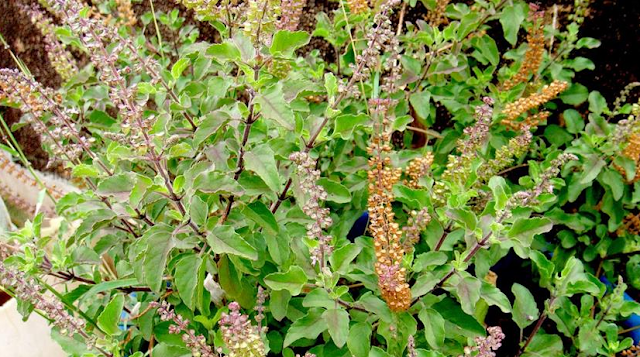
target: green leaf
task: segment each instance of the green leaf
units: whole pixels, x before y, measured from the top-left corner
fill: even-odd
[[[222,226],[216,226],[206,238],[208,243],[216,254],[233,254],[247,259],[254,260],[258,260],[258,252],[237,233],[235,231],[233,227],[226,225]]]
[[[170,231],[159,229],[157,230],[151,231],[146,239],[146,249],[143,253],[143,269],[145,282],[153,291],[158,292],[161,290],[164,273],[168,256],[175,245],[175,241]]]
[[[353,244],[348,244],[336,250],[330,255],[329,260],[334,271],[344,274],[349,271],[350,264],[358,255],[361,251],[363,247]]]
[[[297,266],[291,266],[287,272],[280,272],[268,274],[264,279],[266,285],[274,290],[287,290],[294,296],[299,295],[303,287],[307,283],[308,279],[303,269]]]
[[[227,121],[231,119],[228,113],[224,111],[220,110],[215,111],[207,114],[199,125],[194,134],[193,143],[194,147],[198,147],[208,138],[219,130]]]
[[[502,312],[507,313],[511,313],[511,305],[507,296],[503,293],[495,286],[483,281],[480,293],[481,298],[485,300],[487,304],[493,306],[497,306]]]
[[[555,335],[548,335],[537,333],[532,340],[530,344],[522,355],[522,357],[557,357],[566,356],[563,352],[563,345],[562,340],[559,336]]]
[[[269,306],[270,310],[273,316],[277,321],[281,321],[286,315],[289,302],[291,298],[291,294],[286,290],[275,290],[270,293]]]
[[[590,37],[583,37],[578,40],[576,44],[576,48],[578,49],[583,48],[587,48],[591,49],[599,47],[602,43],[598,40]]]
[[[154,355],[165,357],[191,357],[193,356],[190,350],[186,349],[187,348],[181,346],[171,345],[165,342],[162,342],[153,348]]]
[[[418,116],[421,120],[425,120],[429,117],[431,110],[430,102],[431,94],[427,91],[422,91],[411,94],[410,99],[410,103],[412,107],[415,111]]]
[[[199,271],[204,267],[202,258],[198,255],[192,253],[182,258],[176,265],[174,277],[174,281],[182,301],[193,311],[197,305],[197,288],[199,284],[203,284],[204,274]]]
[[[347,337],[349,332],[349,322],[350,320],[348,312],[343,309],[339,308],[333,308],[325,311],[322,316],[326,323],[328,328],[329,333],[334,343],[338,348],[342,348],[347,341]]]
[[[566,126],[568,133],[576,134],[583,130],[585,126],[584,120],[578,111],[574,109],[568,109],[563,112],[563,116]]]
[[[517,41],[518,33],[520,26],[525,18],[525,8],[522,3],[517,3],[512,6],[506,6],[503,11],[499,19],[500,23],[501,23],[505,39],[513,46],[515,45]]]
[[[279,55],[288,57],[292,56],[295,50],[305,45],[309,42],[311,35],[305,31],[297,31],[293,32],[285,30],[281,30],[276,32],[273,38],[271,46],[269,50],[272,55]]]
[[[213,44],[207,49],[206,54],[212,56],[219,61],[223,63],[229,61],[238,61],[241,59],[241,55],[240,51],[235,44],[229,42],[225,42],[220,44]]]
[[[550,288],[555,268],[552,262],[548,260],[544,254],[536,250],[532,250],[530,258],[535,264],[538,270],[540,277],[540,285],[543,287]]]
[[[418,316],[424,327],[425,338],[430,347],[434,349],[440,349],[444,344],[445,336],[445,320],[437,311],[431,308],[424,308],[419,311]]]
[[[527,288],[515,282],[512,287],[512,291],[515,297],[515,301],[513,305],[513,319],[520,329],[523,329],[532,324],[539,317],[539,311],[533,296]]]
[[[366,114],[362,113],[357,115],[351,114],[346,114],[340,115],[335,118],[335,126],[334,131],[332,137],[340,137],[344,140],[349,140],[353,139],[353,131],[358,127],[362,126],[369,121],[369,117]]]
[[[493,176],[489,181],[488,186],[492,189],[493,197],[496,203],[495,206],[496,209],[504,209],[505,206],[508,199],[507,193],[508,189],[506,181],[503,177],[499,176]]]
[[[178,79],[181,75],[184,70],[189,66],[190,62],[188,58],[180,58],[172,67],[171,72],[172,76],[174,79]]]
[[[355,324],[350,328],[348,337],[347,344],[349,351],[353,356],[358,357],[368,357],[370,349],[370,340],[372,332],[372,328],[370,323],[365,322],[360,322]]]
[[[594,154],[589,157],[588,161],[584,164],[583,171],[583,175],[579,183],[583,185],[591,183],[599,174],[603,167],[606,166],[606,162],[598,155]]]
[[[260,105],[260,111],[263,117],[270,120],[273,120],[286,130],[293,131],[295,128],[295,122],[294,113],[285,101],[282,89],[282,82],[278,82],[278,83],[268,88],[262,93],[258,93],[255,98],[255,102]]]
[[[72,173],[74,177],[78,177],[82,178],[87,177],[93,177],[91,178],[99,177],[99,170],[95,167],[91,165],[83,164],[78,164],[73,167]]]
[[[600,182],[604,186],[610,188],[614,199],[617,201],[621,199],[624,193],[625,185],[622,175],[616,170],[609,169],[607,168],[602,172]]]
[[[260,201],[255,201],[244,207],[246,208],[241,212],[248,218],[255,222],[263,228],[269,233],[274,235],[279,232],[279,228],[276,220],[274,216],[266,205]]]
[[[455,288],[454,292],[458,297],[460,301],[463,311],[469,315],[473,315],[475,311],[475,306],[479,299],[480,295],[481,281],[474,277],[468,276],[459,281]]]
[[[598,115],[602,113],[606,108],[607,110],[607,103],[605,98],[597,91],[591,91],[588,97],[589,105],[589,110],[593,113]]]
[[[100,329],[107,334],[112,336],[120,333],[120,330],[118,329],[118,325],[120,318],[124,305],[124,295],[118,294],[113,297],[111,301],[106,305],[104,309],[100,314],[97,319],[97,324]]]
[[[332,73],[328,72],[330,73],[325,73],[324,78],[324,85],[329,99],[329,103],[333,103],[337,94],[338,90],[337,80],[333,73]]]
[[[292,343],[302,338],[312,339],[315,340],[320,333],[324,332],[327,328],[326,321],[323,319],[319,309],[310,309],[307,314],[303,317],[294,321],[287,332],[283,345],[283,349],[287,347]]]
[[[97,188],[97,192],[102,195],[109,196],[113,196],[121,198],[125,195],[128,196],[133,188],[136,182],[136,178],[135,174],[131,173],[125,173],[123,174],[117,174],[106,178],[100,181]]]
[[[553,226],[552,221],[547,218],[533,217],[535,218],[518,218],[514,223],[508,233],[508,238],[518,241],[526,247],[529,247],[535,235],[549,232]]]
[[[207,203],[198,196],[194,195],[191,199],[191,202],[189,208],[189,213],[194,223],[198,225],[204,225],[206,221],[208,216],[209,210]]]
[[[575,83],[560,95],[560,99],[566,104],[573,105],[577,105],[581,104],[587,100],[589,94],[588,90],[585,86]]]
[[[324,188],[327,192],[327,201],[330,201],[338,203],[347,203],[351,202],[351,195],[349,191],[346,187],[339,183],[331,180],[327,178],[321,178],[317,180],[318,184]]]
[[[245,157],[244,164],[247,169],[256,173],[267,185],[271,190],[277,193],[281,190],[280,179],[275,160],[275,155],[272,149],[266,144],[262,144],[253,148],[245,153]]]

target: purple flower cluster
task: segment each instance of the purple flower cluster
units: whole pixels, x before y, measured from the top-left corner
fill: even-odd
[[[202,335],[196,335],[194,330],[189,328],[189,320],[185,319],[179,314],[176,313],[166,301],[162,301],[162,303],[152,302],[149,306],[157,308],[157,312],[162,321],[171,321],[174,323],[169,326],[169,333],[174,334],[178,334],[182,333],[182,339],[190,350],[194,356],[207,357],[215,357],[213,350],[206,342],[206,338]]]
[[[0,286],[14,292],[16,298],[20,300],[25,301],[33,305],[35,309],[39,310],[50,320],[52,324],[60,329],[60,333],[64,335],[71,336],[78,334],[82,335],[87,341],[88,346],[93,345],[94,341],[90,340],[84,331],[85,325],[85,321],[74,317],[66,310],[62,302],[54,297],[45,296],[43,290],[36,280],[28,277],[25,273],[9,267],[0,259]]]
[[[487,329],[488,336],[484,337],[476,337],[475,340],[476,346],[468,346],[464,348],[464,356],[459,357],[467,357],[471,356],[480,357],[494,357],[497,355],[494,351],[498,350],[502,346],[501,341],[505,338],[505,334],[504,334],[499,326],[492,326]]]
[[[325,189],[316,183],[320,178],[320,171],[315,169],[316,163],[307,153],[301,152],[296,152],[290,155],[290,160],[296,163],[302,191],[310,197],[302,208],[303,212],[311,218],[313,222],[307,225],[307,235],[318,242],[318,246],[311,251],[312,264],[320,263],[322,266],[327,255],[331,254],[333,247],[330,245],[332,237],[323,233],[323,229],[330,227],[333,223],[330,217],[330,212],[328,208],[322,208],[319,203],[327,199],[327,193]]]
[[[222,313],[219,323],[222,333],[222,337],[229,352],[228,357],[262,357],[266,355],[265,347],[261,337],[262,332],[260,328],[251,324],[248,316],[240,312],[240,305],[236,302],[229,303],[229,313]]]
[[[11,102],[20,104],[23,111],[28,114],[25,118],[27,123],[31,124],[41,137],[43,142],[48,143],[57,158],[64,156],[71,161],[76,160],[84,151],[91,156],[90,146],[96,139],[86,137],[81,134],[78,126],[72,118],[78,113],[74,110],[61,106],[62,98],[52,90],[29,78],[16,69],[0,69],[0,100],[5,99]],[[46,113],[52,113],[45,126],[44,122]],[[52,131],[47,127],[53,127]]]

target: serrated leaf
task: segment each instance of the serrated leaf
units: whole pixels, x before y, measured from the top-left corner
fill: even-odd
[[[512,314],[514,322],[518,325],[521,330],[532,324],[539,317],[539,311],[533,296],[527,288],[515,282],[511,289],[515,297],[515,301],[513,305],[513,312]]]
[[[517,43],[518,32],[520,27],[525,18],[525,9],[521,3],[517,3],[512,6],[505,7],[499,19],[501,24],[505,39],[513,46]]]
[[[588,161],[584,164],[583,171],[583,175],[579,183],[583,185],[591,182],[597,177],[604,166],[606,166],[606,162],[599,156],[594,154],[589,157]]]
[[[305,31],[295,31],[293,32],[285,30],[280,30],[275,33],[269,50],[272,55],[279,55],[288,57],[292,56],[295,50],[305,45],[309,42],[311,35]]]
[[[97,324],[100,329],[107,334],[112,336],[120,333],[118,326],[120,319],[121,314],[124,306],[124,296],[121,294],[117,294],[105,307],[103,311],[100,314],[97,319]]]
[[[348,312],[343,309],[337,308],[333,308],[325,311],[322,316],[326,323],[328,328],[329,333],[334,343],[338,348],[342,348],[347,341],[347,337],[349,332],[349,322],[350,320]]]
[[[145,282],[153,291],[158,292],[161,290],[163,278],[168,256],[175,245],[175,242],[172,235],[168,230],[162,229],[158,229],[151,232],[146,240],[146,249],[143,253],[143,269]]]
[[[346,114],[340,115],[335,118],[335,124],[334,131],[332,137],[340,137],[344,140],[349,140],[353,138],[353,133],[355,129],[361,126],[369,121],[369,118],[366,114],[362,113],[357,115],[351,114]]]
[[[254,247],[253,247],[246,241],[230,226],[225,225],[223,226],[216,226],[206,238],[208,243],[216,254],[233,254],[247,259],[254,260],[258,259],[258,253]]]
[[[192,196],[189,208],[189,213],[193,222],[198,225],[204,225],[207,219],[209,211],[207,203],[198,196]]]
[[[553,226],[552,221],[547,218],[533,217],[535,218],[520,218],[515,221],[508,233],[508,237],[518,241],[526,247],[529,247],[535,235],[549,232]]]
[[[82,178],[87,177],[93,177],[91,178],[99,177],[99,170],[95,167],[91,165],[83,164],[78,164],[73,167],[72,173],[74,177],[78,177]]]
[[[267,185],[273,192],[279,192],[281,188],[280,179],[275,160],[275,155],[272,149],[267,144],[263,144],[255,147],[246,152],[244,164],[247,169],[257,174]]]
[[[214,44],[209,47],[206,52],[207,55],[212,56],[219,61],[223,63],[229,61],[236,61],[240,60],[241,56],[241,52],[235,44],[228,42],[218,44]]]
[[[269,307],[271,312],[273,316],[277,321],[281,321],[286,315],[289,304],[291,298],[291,294],[286,290],[276,290],[271,292],[269,302]]]
[[[607,110],[607,104],[606,100],[599,91],[591,91],[588,97],[589,106],[589,110],[593,113],[598,115],[602,113],[606,108]]]
[[[283,345],[284,349],[292,343],[302,338],[312,339],[316,339],[320,333],[324,332],[327,328],[327,324],[323,318],[320,309],[310,309],[307,314],[303,317],[294,321],[287,332]]]
[[[372,332],[372,328],[370,323],[365,322],[361,322],[355,324],[350,328],[348,337],[347,344],[349,351],[353,356],[358,357],[368,357],[370,349],[370,340]]]
[[[504,313],[511,313],[511,305],[507,296],[503,293],[496,287],[488,283],[483,281],[482,286],[480,292],[481,298],[485,300],[489,305],[496,306]]]
[[[445,320],[437,311],[431,308],[424,308],[419,311],[418,317],[423,324],[425,336],[427,343],[434,349],[440,349],[444,345],[445,335]]]
[[[327,192],[327,201],[330,201],[338,203],[346,203],[351,202],[351,195],[349,191],[346,187],[339,183],[331,180],[327,178],[321,178],[317,180],[318,184],[324,188]]]
[[[295,122],[294,113],[284,99],[282,88],[283,83],[279,82],[278,83],[268,88],[262,93],[258,93],[255,98],[255,102],[260,105],[260,112],[264,118],[275,121],[278,124],[283,128],[292,131],[295,129]]]
[[[293,297],[299,295],[306,282],[307,284],[308,279],[303,269],[297,266],[291,266],[287,272],[280,272],[268,274],[264,279],[266,285],[274,290],[288,290]]]
[[[333,271],[342,273],[344,274],[348,272],[350,263],[356,258],[361,251],[363,247],[353,244],[348,244],[336,250],[330,255],[329,260],[333,269]]]
[[[564,103],[572,105],[577,105],[581,104],[587,100],[589,94],[588,90],[585,86],[575,83],[560,95],[560,98]]]
[[[469,276],[459,280],[459,282],[455,289],[455,293],[458,297],[460,301],[463,311],[472,316],[475,310],[475,306],[478,301],[480,297],[480,293],[481,283],[479,279]]]
[[[179,260],[175,267],[174,281],[182,301],[193,311],[197,305],[197,299],[198,285],[204,282],[199,280],[203,274],[199,273],[202,267],[203,261],[201,257],[195,254],[190,254]]]
[[[243,213],[247,218],[251,219],[267,231],[267,233],[274,234],[274,235],[279,232],[279,228],[276,220],[274,216],[266,205],[260,201],[254,201],[248,205],[243,209]]]
[[[184,70],[189,66],[190,62],[191,61],[187,58],[181,58],[172,66],[171,71],[172,76],[174,79],[178,79],[181,75]]]
[[[194,147],[198,147],[209,137],[218,131],[227,121],[231,119],[230,115],[226,112],[221,110],[217,110],[213,112],[208,114],[207,114],[199,125],[194,134],[193,142]]]
[[[430,104],[431,94],[425,90],[420,92],[412,93],[409,99],[411,105],[420,119],[425,120],[429,117],[431,105]]]

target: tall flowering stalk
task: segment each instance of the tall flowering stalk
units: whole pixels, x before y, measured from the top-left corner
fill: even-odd
[[[512,121],[524,113],[535,108],[536,108],[554,98],[559,94],[568,88],[568,83],[563,81],[555,80],[550,84],[543,87],[539,93],[530,94],[530,96],[521,98],[512,103],[507,104],[502,112],[507,115],[507,120]]]
[[[525,155],[529,148],[533,137],[531,131],[525,127],[522,133],[516,137],[510,139],[508,143],[497,150],[493,159],[484,163],[478,170],[478,179],[477,181],[479,185],[487,181],[492,177],[498,174],[499,172],[513,164],[513,161]]]
[[[95,139],[86,137],[80,133],[80,128],[72,119],[75,114],[74,110],[64,108],[61,104],[62,100],[61,96],[52,90],[29,78],[15,69],[0,69],[0,100],[4,99],[20,105],[21,110],[28,114],[26,117],[27,123],[31,124],[44,142],[50,145],[54,155],[51,159],[59,158],[65,156],[72,162],[78,159],[84,151],[94,159],[95,155],[89,150]],[[47,118],[47,123],[45,124],[45,113],[53,114]],[[53,128],[49,131],[49,126]]]
[[[37,281],[26,274],[5,264],[5,260],[9,254],[0,246],[0,287],[8,291],[12,291],[17,299],[28,303],[41,312],[49,320],[51,324],[59,328],[62,335],[69,336],[80,335],[85,341],[87,345],[90,349],[95,348],[107,357],[111,357],[111,354],[95,346],[96,336],[89,336],[85,331],[86,321],[75,317],[69,313],[62,302],[57,297],[46,295],[45,290]]]
[[[328,208],[321,208],[320,202],[326,200],[328,195],[325,189],[316,182],[320,179],[320,171],[316,169],[316,161],[311,158],[306,152],[296,152],[290,155],[290,160],[296,164],[298,174],[301,179],[300,185],[303,192],[309,197],[302,207],[303,212],[314,221],[307,225],[307,234],[309,238],[316,241],[317,245],[311,252],[312,265],[319,264],[322,268],[327,257],[334,250],[330,244],[333,237],[324,234],[323,230],[329,228],[333,223],[330,217],[330,212]]]
[[[539,6],[530,2],[529,20],[532,22],[532,26],[528,29],[527,42],[528,47],[521,65],[518,72],[511,78],[506,81],[503,86],[506,91],[512,88],[517,84],[526,82],[529,78],[531,74],[535,74],[539,69],[544,53],[544,24],[543,20],[544,16],[544,11],[539,11]]]
[[[369,186],[368,208],[370,220],[369,229],[373,237],[376,257],[375,272],[379,280],[378,284],[383,298],[392,311],[405,311],[411,305],[411,295],[410,288],[406,280],[406,270],[402,265],[403,258],[405,251],[401,241],[402,233],[394,219],[394,214],[392,210],[392,203],[394,199],[392,191],[393,185],[399,181],[402,173],[401,169],[392,167],[388,154],[391,150],[390,141],[391,135],[390,122],[387,116],[390,100],[372,99],[370,103],[374,114],[382,117],[380,121],[374,124],[374,133],[367,151],[370,156],[368,176]]]
[[[492,98],[485,97],[482,105],[478,106],[475,111],[476,122],[473,126],[465,128],[464,133],[468,136],[459,142],[457,146],[460,152],[459,156],[453,155],[449,155],[447,166],[440,179],[433,187],[433,202],[439,205],[443,205],[446,201],[446,196],[450,191],[450,187],[445,182],[452,184],[463,185],[465,184],[471,172],[471,167],[474,160],[477,156],[477,152],[481,149],[488,137],[489,131],[489,127],[493,114],[493,110],[492,106],[494,102]]]
[[[43,36],[45,44],[45,49],[50,62],[55,71],[59,74],[63,81],[70,79],[78,70],[77,64],[70,52],[66,50],[64,45],[58,40],[55,34],[55,28],[51,20],[37,4],[33,4],[30,6],[22,5],[21,8],[29,17],[32,23],[36,26]]]
[[[222,337],[229,352],[228,357],[261,357],[266,356],[265,346],[261,336],[263,331],[257,326],[252,325],[248,316],[240,312],[240,305],[236,302],[229,303],[229,313],[223,313],[219,322],[222,334]]]
[[[170,305],[166,301],[162,301],[162,303],[153,302],[149,305],[153,308],[157,308],[157,313],[162,321],[171,321],[172,323],[169,327],[169,333],[174,334],[182,334],[182,339],[185,343],[188,349],[190,349],[193,356],[206,357],[217,357],[211,346],[207,345],[206,338],[202,335],[196,335],[195,330],[189,328],[189,320],[183,318],[182,315],[176,313]]]
[[[415,189],[420,188],[420,179],[427,175],[433,162],[434,158],[433,154],[429,152],[422,157],[415,158],[411,161],[406,171],[407,176],[409,176],[409,179],[404,181],[404,184],[408,187]]]

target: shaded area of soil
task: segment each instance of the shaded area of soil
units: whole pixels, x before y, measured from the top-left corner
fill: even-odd
[[[589,58],[595,63],[596,69],[592,71],[585,71],[578,73],[576,80],[591,90],[599,90],[610,103],[617,97],[619,93],[628,83],[640,80],[640,0],[601,0],[591,2],[589,17],[581,29],[580,36],[592,37],[600,40],[603,44],[597,49],[581,51],[580,55]]]

